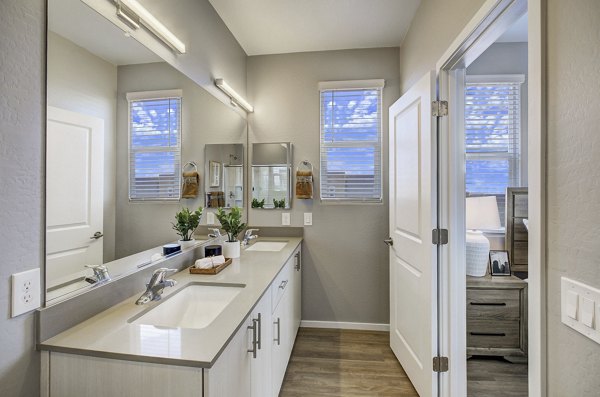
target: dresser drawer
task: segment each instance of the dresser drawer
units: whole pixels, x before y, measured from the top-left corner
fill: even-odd
[[[468,320],[467,331],[467,346],[475,348],[520,348],[520,324],[519,320],[505,321],[495,321],[491,322],[482,318],[481,320]]]
[[[520,320],[520,290],[514,289],[467,289],[467,320],[470,325],[470,320],[476,320],[481,319],[491,323],[500,320]]]

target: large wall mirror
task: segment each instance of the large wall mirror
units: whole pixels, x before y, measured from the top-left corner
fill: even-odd
[[[247,131],[246,119],[223,103],[79,0],[49,0],[48,6],[47,97],[47,196],[46,301],[47,305],[94,287],[94,274],[90,266],[105,264],[112,279],[134,271],[164,244],[179,239],[172,228],[175,213],[183,207],[194,209],[206,205],[203,165],[212,143],[234,145],[240,158],[226,177],[239,184],[242,171]],[[182,168],[190,161],[198,165],[199,182],[193,198],[180,198]]]

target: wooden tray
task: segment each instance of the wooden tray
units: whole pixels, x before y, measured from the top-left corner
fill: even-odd
[[[202,269],[194,268],[193,266],[189,268],[189,272],[192,274],[205,274],[214,275],[218,273],[228,266],[232,263],[232,258],[226,258],[226,261],[222,264],[216,267],[209,269]]]

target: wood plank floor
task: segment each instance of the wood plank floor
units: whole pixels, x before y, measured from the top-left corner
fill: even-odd
[[[390,397],[419,396],[389,347],[389,334],[385,332],[300,328],[279,397],[296,397],[373,396]],[[527,364],[513,364],[497,359],[473,358],[467,361],[468,371],[468,395],[476,397],[492,397],[499,396],[514,397],[527,396]]]
[[[527,364],[514,364],[499,358],[495,358],[473,357],[467,361],[467,373],[468,381],[467,386],[468,392],[468,396],[481,397],[526,397],[528,394],[528,368]]]
[[[309,396],[313,397],[330,396],[419,396],[389,347],[389,333],[383,332],[300,328],[279,397]]]

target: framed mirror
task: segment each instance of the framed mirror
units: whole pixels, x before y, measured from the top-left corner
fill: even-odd
[[[183,206],[193,210],[205,205],[204,171],[200,169],[198,178],[184,178],[193,182],[182,199],[183,169],[187,163],[205,164],[205,145],[214,143],[239,145],[242,152],[238,166],[243,167],[243,153],[247,139],[246,119],[170,65],[160,56],[124,33],[121,29],[79,0],[53,0],[48,2],[46,173],[46,306],[79,294],[101,284],[103,271],[96,267],[104,264],[108,276],[113,280],[149,265],[153,254],[162,253],[161,246],[179,239],[172,227],[175,215]],[[224,169],[215,173],[222,185]]]
[[[252,198],[251,207],[255,209],[287,209],[291,208],[291,186],[292,164],[292,144],[288,142],[282,143],[253,143],[252,148],[252,164],[251,168],[252,178]]]
[[[206,208],[212,208],[225,207],[223,208],[244,207],[244,144],[207,144],[205,147],[205,166],[207,175],[206,184]]]

